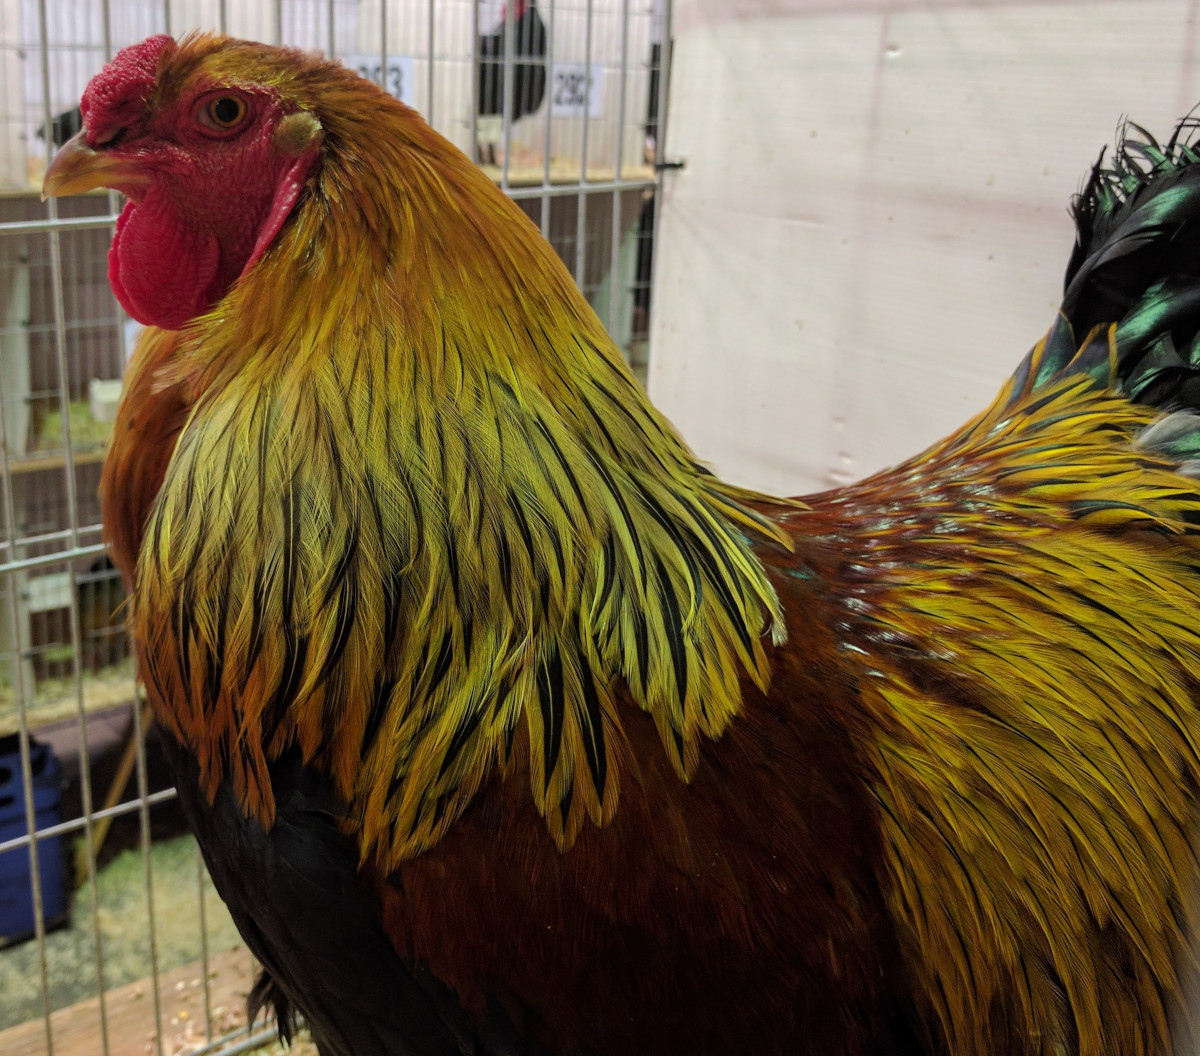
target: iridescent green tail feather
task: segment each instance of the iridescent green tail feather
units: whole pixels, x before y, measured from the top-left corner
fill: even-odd
[[[1033,391],[1064,372],[1091,374],[1099,384],[1117,384],[1131,400],[1168,410],[1200,409],[1200,166],[1199,121],[1190,117],[1181,122],[1164,145],[1139,126],[1126,125],[1114,155],[1106,164],[1103,151],[1073,206],[1078,241],[1065,275],[1063,299],[1058,320],[1018,373]]]

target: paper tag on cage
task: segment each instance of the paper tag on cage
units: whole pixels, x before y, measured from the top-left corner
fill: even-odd
[[[341,58],[342,62],[363,77],[383,86],[388,93],[410,106],[415,106],[415,83],[414,60],[412,56],[388,56],[385,77],[380,54],[373,55],[349,55]]]
[[[554,63],[551,91],[551,117],[583,117],[585,113],[591,118],[600,118],[603,112],[604,78],[605,69],[602,65]]]

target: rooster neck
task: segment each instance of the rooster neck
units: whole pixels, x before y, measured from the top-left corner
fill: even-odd
[[[186,671],[211,670],[197,751],[216,752],[207,772],[217,774],[225,755],[246,799],[262,795],[265,762],[294,743],[328,772],[353,808],[363,850],[392,865],[436,842],[526,728],[531,794],[559,846],[568,846],[587,818],[602,825],[616,810],[621,775],[631,764],[622,729],[622,699],[653,715],[666,753],[681,778],[695,772],[702,738],[720,736],[741,708],[743,675],[764,687],[769,673],[762,635],[784,635],[778,601],[746,532],[788,546],[788,537],[734,489],[701,469],[668,423],[652,408],[566,270],[517,208],[446,145],[422,182],[418,156],[390,213],[348,201],[349,177],[329,163],[278,243],[189,337],[200,399],[171,469],[143,563],[147,613],[175,594],[188,598],[197,645]],[[369,223],[357,242],[344,237],[354,218]],[[416,222],[445,227],[440,238]]]

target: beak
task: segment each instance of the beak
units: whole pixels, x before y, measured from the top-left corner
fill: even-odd
[[[80,194],[99,187],[108,187],[128,193],[127,189],[146,185],[150,182],[148,175],[141,171],[132,159],[93,149],[86,141],[85,132],[81,130],[61,147],[45,174],[42,190],[42,199]]]

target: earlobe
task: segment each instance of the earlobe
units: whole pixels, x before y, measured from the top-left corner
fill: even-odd
[[[305,112],[296,112],[283,117],[278,124],[273,139],[273,147],[277,152],[292,155],[299,155],[319,145],[323,132],[320,122],[313,114]]]
[[[295,148],[295,141],[289,143],[288,153],[294,154],[294,158],[281,173],[268,213],[258,233],[254,247],[241,272],[245,274],[258,260],[274,239],[296,205],[304,186],[318,159],[320,139],[322,134],[319,122],[310,115],[295,114],[283,119],[275,135],[275,145],[279,146],[280,135],[290,118],[305,118],[306,124],[295,123],[291,126],[298,139],[301,131],[308,135],[301,146]]]

